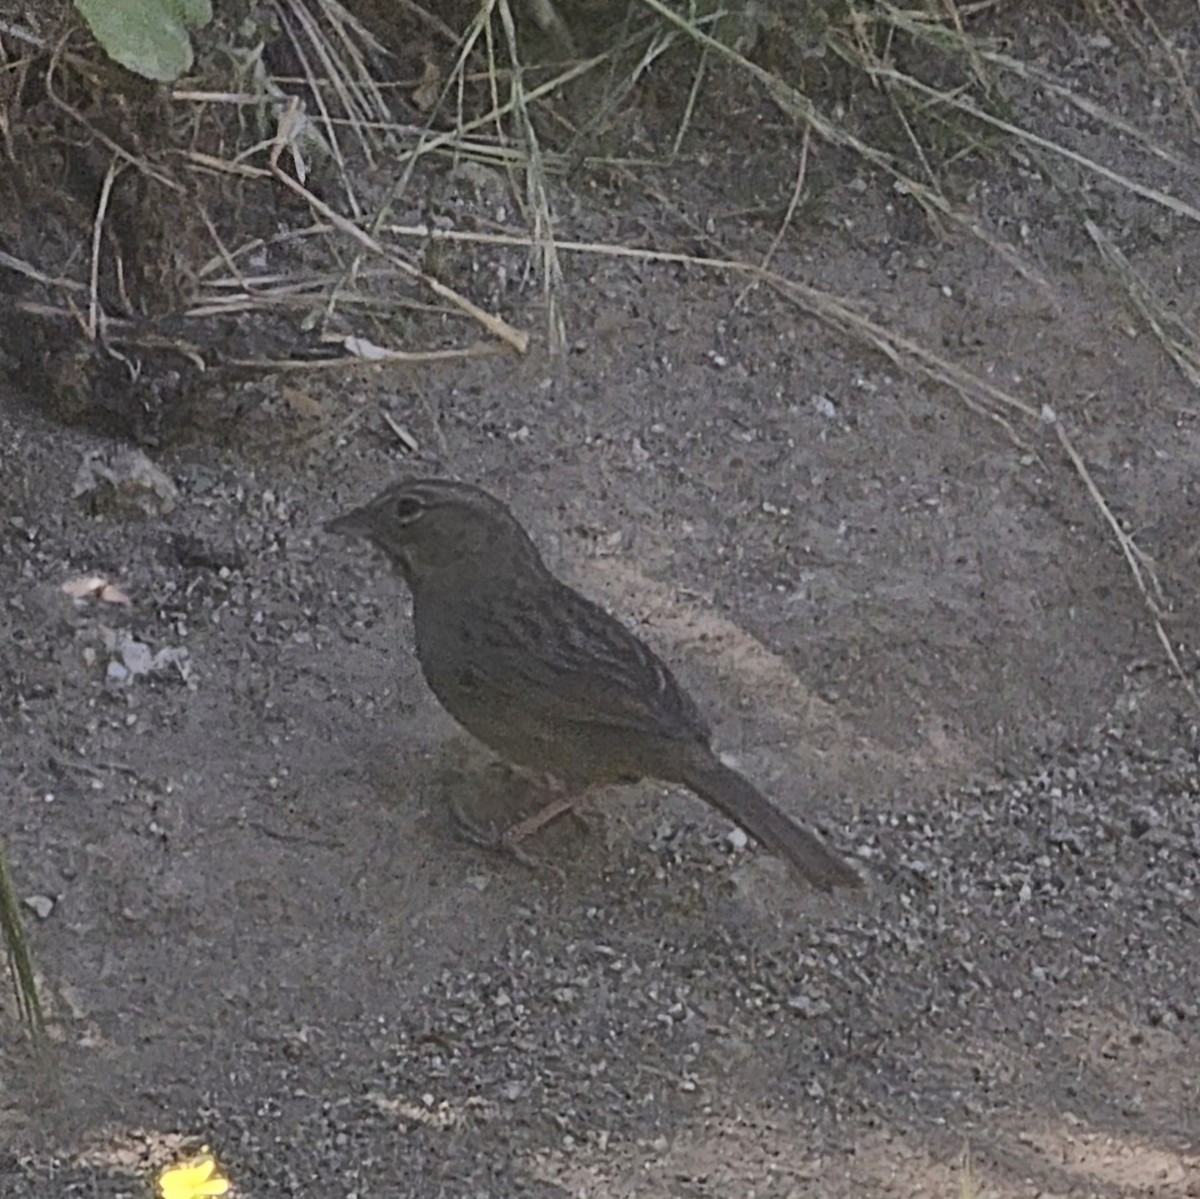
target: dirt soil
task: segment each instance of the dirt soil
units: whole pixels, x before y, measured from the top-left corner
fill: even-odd
[[[567,261],[569,353],[278,382],[252,436],[147,450],[178,492],[143,509],[79,476],[126,448],[93,433],[51,425],[14,378],[0,386],[0,811],[57,1037],[50,1064],[30,1058],[10,1013],[1,1019],[0,1192],[9,1199],[147,1194],[157,1166],[206,1143],[244,1196],[358,1196],[1200,1196],[1200,738],[1195,707],[1166,664],[1142,598],[1102,519],[1052,437],[1018,444],[1002,427],[763,290],[692,269],[578,257]],[[783,806],[817,825],[871,880],[865,896],[813,896],[690,795],[649,784],[603,792],[533,846],[564,877],[476,849],[455,831],[448,795],[487,808],[515,784],[453,726],[419,678],[403,589],[368,552],[322,533],[321,522],[412,470],[453,472],[508,498],[563,575],[622,614],[675,663],[714,720],[718,743]],[[822,201],[780,246],[776,264],[1069,420],[1099,486],[1156,564],[1176,608],[1168,630],[1197,670],[1200,404],[1097,262],[1075,214],[1052,212],[1037,176],[983,165],[969,201],[998,229],[1038,222],[1048,290],[1027,281],[972,239],[939,235],[886,180],[823,148],[809,167]],[[751,258],[765,252],[793,182],[798,137],[760,95],[698,113],[695,153],[661,181],[700,227]],[[1200,238],[1184,219],[1141,236],[1117,189],[1095,201],[1137,267],[1199,325]],[[1035,33],[1100,99],[1167,136],[1189,118],[1155,108],[1139,63],[1079,42],[1057,22]],[[662,212],[625,188],[561,184],[562,235],[603,242],[664,238]],[[537,292],[477,275],[478,298],[533,331],[543,327]],[[1112,131],[1080,129],[1094,156],[1134,175],[1147,161]],[[95,574],[127,595],[71,599],[61,585]]]

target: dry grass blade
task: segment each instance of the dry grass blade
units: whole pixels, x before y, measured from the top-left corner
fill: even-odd
[[[1056,419],[1055,430],[1063,448],[1115,538],[1128,565],[1150,614],[1153,627],[1170,664],[1196,706],[1200,708],[1200,694],[1180,661],[1163,625],[1163,614],[1166,606],[1162,590],[1152,563],[1123,528],[1094,481],[1086,465],[1061,424]]]
[[[943,7],[956,35],[964,49],[974,75],[985,92],[990,92],[994,85],[984,66],[985,61],[979,50],[976,39],[968,36],[963,25],[961,14],[954,0],[942,0]]]
[[[89,308],[87,330],[89,340],[96,341],[100,321],[99,278],[104,222],[113,185],[119,170],[118,161],[114,158],[110,163],[103,180],[93,223],[91,251],[89,287]]]
[[[643,81],[656,62],[678,40],[675,31],[654,30],[650,37],[636,33],[609,47],[610,69],[603,96],[588,117],[574,132],[572,153],[577,157],[577,148],[611,123],[620,109]],[[706,50],[702,49],[701,59],[674,139],[671,158],[678,154],[680,144],[688,126],[704,75]],[[639,50],[637,61],[621,72],[616,70],[619,54]],[[593,160],[598,163],[612,163],[611,157]]]
[[[395,160],[400,164],[434,151],[450,149],[466,151],[472,148],[464,136],[480,129],[496,126],[502,119],[511,115],[515,106],[513,98],[502,102],[496,96],[492,108],[480,115],[457,123],[454,128],[432,136],[422,138],[416,146],[400,153]],[[526,106],[549,97],[574,80],[582,77],[607,61],[608,55],[602,54],[573,64],[545,82],[524,92],[523,97]],[[514,152],[510,149],[498,149],[485,143],[477,148],[488,154],[497,154],[511,157]]]
[[[414,145],[394,156],[393,161],[400,172],[367,225],[371,237],[376,236],[397,197],[407,189],[419,160],[431,153],[451,151],[456,160],[463,157],[505,169],[513,178],[513,186],[533,234],[538,273],[544,289],[552,348],[560,348],[564,340],[558,293],[562,275],[554,242],[547,166],[532,115],[531,106],[607,59],[607,54],[574,65],[535,89],[527,90],[518,47],[515,21],[506,0],[488,0],[479,7],[467,31],[459,41],[457,55]],[[469,63],[481,51],[488,67],[479,79],[490,88],[491,104],[487,112],[468,121],[463,113]],[[456,95],[457,109],[452,128],[433,134],[433,120],[451,94]],[[326,308],[327,317],[340,300],[342,289],[360,272],[357,257],[348,266],[341,284],[331,291]],[[496,62],[493,17],[497,17],[506,41],[510,66],[504,69]],[[495,132],[494,142],[468,136],[476,130],[491,127]],[[507,84],[507,99],[501,99],[500,83]],[[515,132],[517,145],[507,144]]]
[[[1009,408],[1030,419],[1041,420],[1041,411],[917,343],[874,322],[857,311],[850,302],[757,265],[734,258],[696,255],[679,252],[650,250],[611,244],[559,240],[556,244],[559,251],[633,260],[649,264],[675,264],[745,276],[756,282],[768,284],[794,302],[844,332],[855,334],[898,363],[908,359],[920,365],[930,376],[959,390],[989,398],[999,409]],[[493,234],[431,229],[426,226],[391,226],[384,230],[394,236],[507,246],[531,246],[528,236],[513,234]],[[988,413],[992,418],[1005,423],[998,413]]]
[[[1192,81],[1194,77],[1194,68],[1190,68],[1184,63],[1178,50],[1164,34],[1143,0],[1133,0],[1134,5],[1138,11],[1146,27],[1150,30],[1171,67],[1179,93],[1182,97],[1197,131],[1200,131],[1200,106]]]
[[[388,249],[312,193],[277,165],[279,157],[286,147],[289,134],[287,119],[281,125],[271,156],[269,174],[304,200],[316,212],[338,229],[352,238],[365,248],[380,256],[475,320],[520,353],[528,349],[528,335],[515,328],[499,317],[485,311],[463,296]]]
[[[397,0],[398,6],[411,15],[421,24],[425,25],[451,44],[458,44],[458,34],[442,19],[416,3],[415,0]]]
[[[959,1199],[975,1199],[978,1193],[976,1188],[970,1148],[968,1144],[962,1151],[959,1164]]]
[[[1179,153],[1167,147],[1131,122],[1105,108],[1093,100],[1063,85],[1046,70],[999,51],[993,46],[964,34],[960,37],[949,35],[943,27],[932,24],[919,13],[881,4],[859,13],[862,22],[878,22],[923,42],[936,52],[953,56],[968,54],[1054,95],[1089,117],[1134,140],[1148,152],[1177,168],[1196,172],[1195,165]]]
[[[765,272],[762,277],[783,296],[842,332],[866,342],[898,365],[910,365],[932,380],[949,387],[974,411],[1000,425],[1015,443],[1024,450],[1028,449],[1004,414],[1005,408],[1029,420],[1041,420],[1042,413],[1031,405],[915,341],[873,321],[858,311],[849,301],[771,272]],[[990,401],[994,408],[980,402],[981,398]]]
[[[702,47],[700,56],[694,75],[682,116],[673,141],[670,156],[671,160],[676,159],[680,153],[684,137],[691,124],[695,108],[704,80],[710,52],[708,47]],[[809,134],[806,128],[806,139]]]
[[[519,353],[524,353],[528,347],[528,335],[497,316],[487,312],[453,289],[442,283],[382,244],[374,237],[319,198],[279,165],[279,159],[286,150],[300,115],[296,101],[281,120],[275,138],[250,149],[239,156],[240,161],[233,162],[196,151],[186,153],[186,160],[198,169],[234,175],[247,179],[274,179],[302,199],[327,226],[348,236],[359,246],[378,256],[410,279],[418,282],[459,311],[466,314]],[[252,166],[244,159],[264,149],[270,150],[269,167]]]
[[[784,217],[770,245],[764,255],[760,267],[763,271],[767,270],[785,235],[792,222],[802,194],[806,177],[811,138],[810,129],[806,127],[804,133],[795,183]],[[755,285],[754,280],[746,285],[735,301],[734,305],[735,309],[740,308]]]
[[[546,173],[542,158],[540,140],[535,129],[524,88],[515,26],[508,0],[496,0],[513,68],[510,85],[514,117],[526,155],[525,172],[526,222],[531,225],[533,242],[537,249],[540,267],[539,273],[546,303],[550,347],[552,352],[559,352],[566,342],[558,295],[562,280],[562,271],[553,236],[553,224]]]
[[[355,217],[361,216],[361,207],[339,138],[339,126],[327,104],[323,80],[327,80],[368,162],[374,162],[374,145],[364,122],[373,115],[387,120],[387,109],[352,40],[347,37],[346,23],[339,18],[349,16],[332,0],[318,0],[338,36],[338,43],[326,36],[323,24],[309,9],[303,0],[278,0],[275,6],[281,26],[288,37],[304,74],[308,91],[317,109],[326,147],[336,164],[343,192]],[[313,55],[318,60],[320,71],[310,62]]]
[[[43,1011],[38,993],[35,974],[25,934],[19,906],[8,865],[3,843],[0,843],[0,926],[12,977],[15,999],[20,1017],[32,1036],[39,1040],[45,1033],[45,1023]]]
[[[349,352],[345,357],[289,360],[258,358],[231,359],[228,365],[249,369],[288,372],[320,372],[353,369],[360,370],[364,367],[383,363],[426,364],[490,357],[505,352],[494,342],[482,342],[463,347],[429,351],[403,351],[374,346],[368,350],[360,339],[346,338],[342,343]]]
[[[336,0],[315,0],[315,12],[302,0],[276,0],[275,7],[281,23],[302,65],[310,92],[319,108],[324,128],[341,166],[343,162],[336,143],[335,121],[324,100],[326,82],[331,89],[344,115],[343,121],[353,129],[363,153],[372,162],[375,143],[370,134],[379,122],[384,128],[391,120],[390,109],[366,61],[364,50],[378,57],[386,55],[386,51],[363,25]],[[322,70],[318,75],[310,62],[310,50]]]
[[[82,292],[88,290],[83,283],[64,276],[50,276],[29,263],[0,250],[0,268],[5,268],[50,288],[76,292]]]
[[[1030,419],[1050,419],[1061,445],[1088,494],[1114,536],[1148,610],[1151,623],[1173,670],[1199,708],[1200,696],[1164,630],[1163,617],[1167,604],[1152,563],[1121,525],[1059,419],[1050,410],[1039,411],[955,363],[947,361],[920,344],[875,324],[857,313],[844,302],[791,281],[776,277],[771,282],[784,294],[802,302],[809,311],[847,331],[856,333],[897,363],[910,362],[931,379],[952,387],[972,410],[1000,423],[1020,444],[1011,426],[995,411],[975,404],[973,394],[981,395]]]
[[[49,59],[44,76],[46,94],[53,104],[121,161],[143,172],[160,184],[176,192],[182,191],[180,184],[167,173],[158,168],[144,158],[130,151],[100,130],[59,93],[56,83],[61,57],[68,58],[78,67],[86,66],[82,61],[63,55],[56,51]]]
[[[1200,390],[1200,338],[1174,313],[1160,300],[1153,290],[1135,270],[1121,251],[1094,222],[1087,220],[1084,226],[1106,262],[1120,277],[1132,302],[1164,349],[1193,388]]]
[[[987,112],[972,101],[959,94],[937,89],[892,68],[877,66],[868,69],[881,80],[898,84],[928,99],[956,110],[1032,146],[1048,151],[1128,191],[1190,220],[1200,222],[1200,209],[1163,191],[1141,183],[1067,147]]]
[[[851,151],[892,177],[901,191],[910,196],[927,210],[952,222],[983,242],[1023,277],[1050,296],[1054,291],[1043,275],[1014,248],[996,237],[975,218],[958,210],[938,188],[920,183],[901,169],[893,156],[867,143],[821,113],[803,93],[666,7],[661,0],[641,0],[641,3],[684,31],[699,44],[722,56],[762,84],[776,103],[797,122],[811,129],[829,144]]]

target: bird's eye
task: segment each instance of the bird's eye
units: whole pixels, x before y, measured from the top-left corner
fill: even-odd
[[[416,499],[403,495],[396,500],[393,509],[394,516],[401,523],[410,524],[416,521],[425,511],[424,506]]]

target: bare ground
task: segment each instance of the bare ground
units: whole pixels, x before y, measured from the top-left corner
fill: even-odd
[[[6,1023],[0,1181],[10,1197],[140,1194],[155,1165],[207,1142],[244,1195],[1199,1196],[1200,737],[1194,705],[1166,667],[1139,592],[1089,497],[1049,433],[1005,430],[767,292],[692,270],[579,258],[568,262],[570,353],[290,384],[326,414],[307,426],[281,402],[275,442],[167,446],[152,455],[180,489],[175,510],[146,518],[73,490],[83,456],[118,448],[91,433],[51,426],[10,379],[0,409],[0,781],[6,842],[24,895],[46,901],[32,931],[57,1034],[52,1063],[32,1061]],[[456,837],[446,794],[483,804],[509,781],[458,735],[418,677],[401,588],[376,562],[320,533],[321,522],[407,470],[437,468],[487,485],[510,499],[563,574],[622,613],[676,663],[747,772],[856,858],[873,882],[865,899],[810,896],[690,797],[647,785],[593,797],[588,828],[553,827],[538,847],[567,877],[490,856]],[[860,302],[871,315],[1066,417],[1104,494],[1156,562],[1175,605],[1171,638],[1197,646],[1200,408],[1092,259],[1076,219],[1064,213],[1038,288],[969,240],[939,238],[888,185],[830,154],[814,168],[823,208],[780,249],[780,269]],[[786,199],[789,171],[771,172],[787,127],[748,103],[700,132],[721,153],[670,178],[684,210],[730,245],[760,255],[774,228],[750,215],[763,178]],[[1195,327],[1200,243],[1183,221],[1124,247]],[[574,235],[616,240],[646,215],[617,188],[564,197]],[[1050,219],[1035,180],[980,179],[977,206],[997,226]],[[159,672],[119,678],[123,637],[188,654]],[[68,599],[60,584],[94,572],[121,586],[131,605]],[[1115,67],[1102,79],[1129,112],[1145,101]],[[507,294],[508,318],[537,326],[536,298]],[[378,415],[384,409],[423,447],[415,462]],[[1109,134],[1107,162],[1134,153]],[[1123,195],[1100,196],[1118,222]]]

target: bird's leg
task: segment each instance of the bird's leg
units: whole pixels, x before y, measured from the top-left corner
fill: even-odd
[[[499,838],[500,843],[506,848],[514,851],[520,842],[560,816],[574,811],[579,798],[576,794],[559,795],[529,816],[509,827]]]
[[[466,815],[459,800],[452,798],[450,804],[452,814],[466,836],[476,844],[489,849],[506,851],[527,866],[536,869],[548,864],[540,862],[524,849],[521,842],[564,814],[571,813],[582,822],[583,818],[574,809],[581,796],[576,792],[563,793],[563,785],[554,779],[547,777],[547,789],[561,792],[530,815],[518,821],[501,833],[496,833],[493,828],[486,831]],[[551,868],[561,875],[561,870],[551,864]]]

